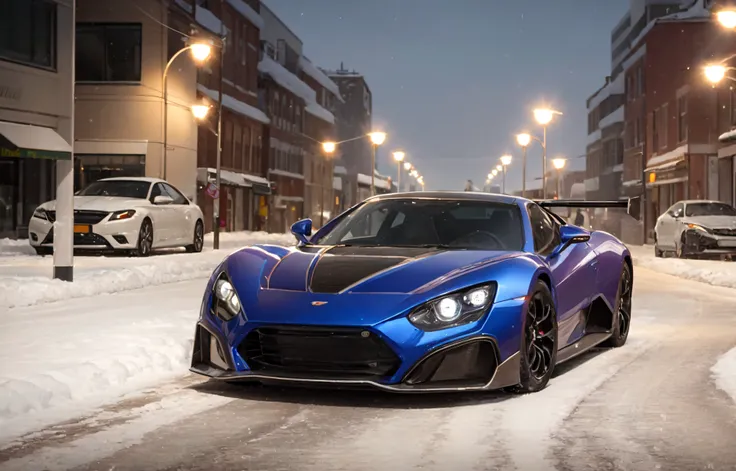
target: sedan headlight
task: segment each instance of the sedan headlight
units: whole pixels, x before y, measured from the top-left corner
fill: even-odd
[[[413,311],[408,317],[411,323],[425,331],[434,331],[462,325],[479,320],[485,314],[492,303],[496,292],[496,284],[486,284],[441,297],[426,303]]]
[[[241,310],[241,304],[238,296],[233,286],[227,278],[227,276],[223,273],[216,282],[214,286],[214,295],[213,310],[216,315],[226,321],[229,321],[239,314]]]
[[[112,221],[119,220],[123,220],[132,218],[136,211],[132,210],[122,210],[124,211],[119,211],[115,212],[111,215],[109,220]]]
[[[698,224],[688,223],[687,225],[688,229],[690,229],[707,233],[711,233],[710,229],[704,226]]]
[[[47,213],[44,209],[38,208],[33,212],[33,217],[36,218],[45,220],[49,220]]]

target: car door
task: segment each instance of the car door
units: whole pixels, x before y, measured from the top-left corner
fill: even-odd
[[[166,183],[161,183],[167,194],[172,197],[173,203],[169,205],[170,213],[170,218],[171,243],[191,243],[193,238],[195,219],[194,221],[190,202],[181,192],[170,184]]]
[[[587,242],[570,245],[567,249],[553,257],[549,257],[560,244],[560,224],[537,204],[532,203],[527,206],[533,235],[535,251],[548,265],[552,274],[552,282],[556,289],[558,324],[558,337],[560,348],[577,341],[584,334],[585,310],[592,301],[591,297],[595,289],[596,281],[597,262],[596,255]]]
[[[172,237],[171,225],[172,215],[170,204],[155,204],[154,200],[156,196],[170,196],[164,188],[163,183],[154,183],[149,199],[151,206],[150,211],[154,229],[154,244],[161,246],[169,245]]]
[[[677,232],[677,228],[680,219],[684,213],[684,203],[676,203],[658,218],[655,228],[658,247],[661,248],[674,249]]]

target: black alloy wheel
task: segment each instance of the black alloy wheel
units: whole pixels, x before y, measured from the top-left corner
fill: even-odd
[[[619,284],[616,311],[615,315],[616,317],[611,338],[605,344],[605,346],[617,348],[623,346],[627,340],[631,323],[632,302],[633,296],[633,287],[631,269],[625,262],[624,266]]]
[[[198,253],[203,250],[204,240],[204,229],[202,221],[198,220],[195,225],[194,233],[193,238],[193,243],[185,248],[189,252],[193,252]]]
[[[142,224],[139,233],[138,240],[138,244],[136,249],[135,254],[140,257],[147,257],[151,255],[153,243],[153,229],[151,221],[149,219],[145,219]]]
[[[544,282],[538,281],[529,298],[527,310],[524,321],[520,354],[520,384],[515,388],[515,392],[524,393],[535,392],[545,388],[556,365],[558,332],[557,327],[557,314],[552,295],[548,287]]]

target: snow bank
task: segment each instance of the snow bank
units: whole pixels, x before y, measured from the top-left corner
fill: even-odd
[[[4,257],[24,255],[34,255],[35,253],[34,249],[29,244],[27,240],[17,240],[5,238],[6,239],[0,239],[0,257]]]
[[[711,369],[712,375],[717,387],[725,392],[736,402],[736,349],[735,347],[719,358],[717,362]]]
[[[270,243],[294,246],[295,240],[292,234],[271,234],[263,232],[240,232],[236,233],[221,233],[220,238],[220,250],[207,250],[197,254],[173,253],[158,255],[143,259],[123,257],[75,257],[75,265],[80,264],[73,283],[51,279],[49,275],[39,270],[29,271],[29,276],[23,276],[24,268],[31,266],[51,272],[52,257],[40,258],[33,256],[24,267],[17,264],[4,267],[0,257],[0,268],[4,268],[0,277],[0,312],[8,308],[27,306],[73,298],[125,291],[163,284],[208,277],[213,269],[234,249],[257,243]],[[14,241],[2,245],[3,249],[8,247],[17,252],[26,251],[28,241]],[[212,247],[212,234],[207,234],[204,245]]]
[[[655,258],[653,246],[629,246],[635,265],[639,265],[651,270],[682,278],[728,288],[736,288],[736,262],[731,262],[704,260],[696,260],[669,258]]]

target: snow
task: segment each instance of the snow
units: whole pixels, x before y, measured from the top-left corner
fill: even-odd
[[[387,180],[384,180],[376,176],[374,183],[377,188],[381,188],[389,190],[391,189],[391,186]],[[357,180],[359,184],[370,186],[372,180],[370,176],[358,173]],[[479,191],[481,190],[476,190]]]
[[[248,187],[252,186],[252,183],[257,183],[265,185],[270,185],[270,182],[265,178],[249,174],[239,173],[221,169],[220,175],[221,181],[231,185]],[[210,181],[215,181],[216,169],[214,168],[203,168],[199,167],[197,171],[198,180],[203,183]]]
[[[604,87],[599,92],[596,96],[591,99],[588,106],[588,110],[596,109],[605,99],[612,95],[623,94],[625,90],[624,74],[619,74],[616,79],[610,82]]]
[[[626,187],[635,186],[641,184],[641,179],[636,179],[632,180],[624,181],[622,184],[622,186]]]
[[[347,174],[347,170],[346,169],[344,166],[335,166],[333,171],[335,175],[345,175]]]
[[[717,388],[725,392],[736,402],[736,348],[733,348],[719,358],[716,364],[710,369]]]
[[[587,145],[591,145],[598,141],[602,138],[602,133],[601,129],[598,129],[588,135],[587,140]]]
[[[235,112],[265,124],[269,124],[270,120],[264,112],[257,108],[239,100],[229,95],[223,93],[222,98],[223,106]],[[198,88],[200,92],[206,95],[217,103],[218,97],[218,91],[210,90],[199,83]]]
[[[688,145],[686,144],[671,151],[661,155],[657,155],[648,160],[646,169],[648,170],[652,169],[662,164],[667,163],[671,161],[680,160],[687,153],[688,149]]]
[[[333,189],[340,191],[341,191],[343,186],[342,183],[342,178],[340,177],[335,176],[334,178],[333,176]]]
[[[736,288],[736,263],[711,260],[678,259],[670,257],[666,258],[655,258],[654,253],[654,246],[647,245],[645,246],[629,246],[633,259],[634,264],[642,266],[654,271],[686,279],[726,288]]]
[[[646,55],[646,44],[639,48],[622,62],[623,70],[625,71],[627,70],[642,58]],[[650,23],[651,26],[655,23]],[[622,73],[621,75],[626,75]]]
[[[600,120],[599,124],[599,128],[603,129],[614,124],[624,122],[624,106],[622,105],[613,112]]]
[[[75,279],[72,284],[51,278],[53,257],[40,257],[32,254],[27,241],[0,241],[0,312],[11,308],[124,291],[200,278],[206,278],[222,259],[232,251],[244,246],[257,243],[271,243],[285,245],[295,245],[295,238],[289,234],[271,234],[263,232],[244,232],[220,233],[220,250],[212,250],[212,233],[205,236],[206,249],[199,254],[172,253],[144,258],[75,256]]]
[[[272,77],[278,84],[305,100],[306,103],[316,103],[316,92],[299,78],[267,55],[264,54],[258,65],[259,71]]]
[[[286,177],[296,179],[304,180],[304,175],[279,169],[269,169],[269,174],[272,175],[277,175]]]
[[[329,111],[317,103],[315,102],[313,103],[308,103],[305,109],[306,112],[318,118],[331,124],[335,124],[335,118],[333,114]]]
[[[334,82],[321,70],[306,57],[302,56],[299,62],[300,67],[304,73],[310,76],[331,93],[340,101],[344,103],[344,100],[341,95],[338,85]]]
[[[719,141],[727,141],[736,138],[736,129],[735,129],[722,134],[719,137]]]
[[[705,6],[705,0],[697,0],[689,9],[684,12],[674,13],[661,18],[666,21],[689,20],[694,20],[709,19],[711,16],[711,10]]]
[[[264,21],[258,12],[257,12],[242,0],[227,0],[227,3],[233,7],[237,11],[247,19],[255,26],[262,31],[264,28]]]
[[[215,15],[209,10],[198,5],[195,11],[195,20],[200,24],[212,32],[220,35],[222,32],[222,23],[219,18]]]
[[[570,191],[570,199],[584,199],[586,194],[585,184],[582,182],[572,184]]]
[[[192,5],[188,3],[184,0],[175,0],[175,3],[181,8],[188,13],[192,14],[193,9]]]

